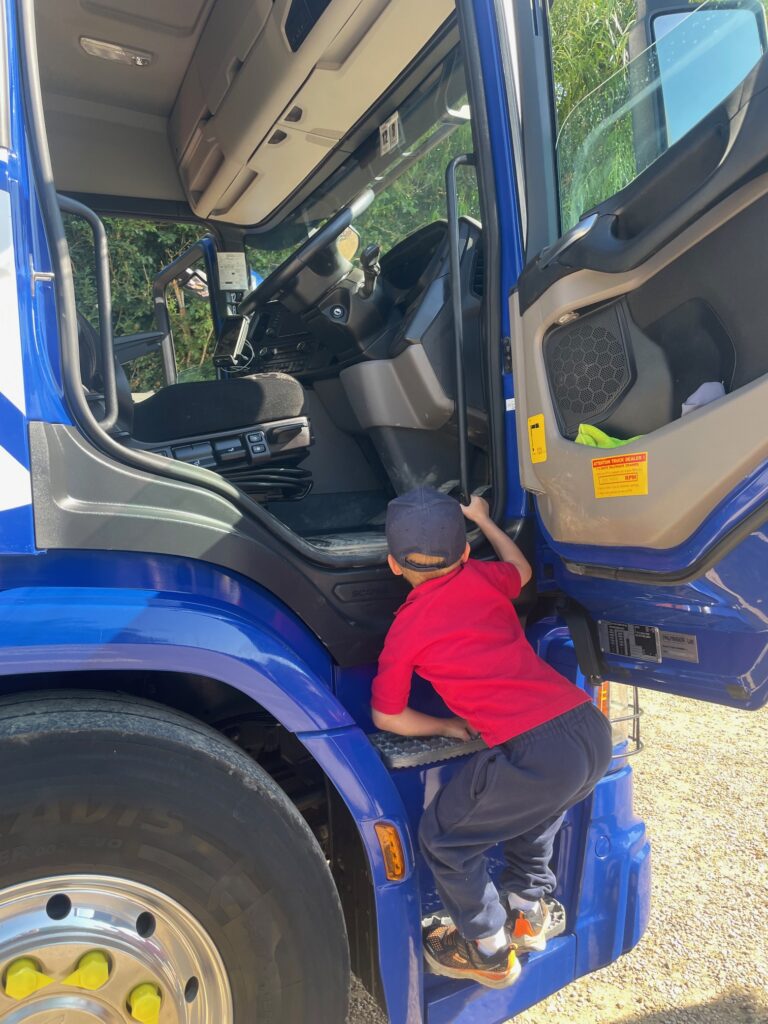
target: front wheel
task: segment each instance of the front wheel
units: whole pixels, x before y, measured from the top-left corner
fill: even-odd
[[[76,695],[16,696],[0,704],[0,1022],[74,1024],[144,1021],[150,1024],[337,1024],[345,1021],[349,975],[348,950],[340,903],[323,854],[301,816],[262,769],[230,742],[193,719],[150,703],[121,697]]]

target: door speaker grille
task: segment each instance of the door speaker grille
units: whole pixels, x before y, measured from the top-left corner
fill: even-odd
[[[578,321],[554,330],[545,338],[543,351],[545,366],[553,401],[563,432],[568,436],[575,436],[580,423],[601,421],[624,395],[632,383],[632,365],[627,348],[625,331],[618,306],[612,306],[586,316]]]

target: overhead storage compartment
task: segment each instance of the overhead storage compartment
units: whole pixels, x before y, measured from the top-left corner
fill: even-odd
[[[197,215],[248,224],[264,220],[325,158],[419,52],[455,8],[451,0],[415,4],[409,0],[301,0],[251,0],[220,0],[203,32],[177,98],[169,124],[171,144],[189,202]]]

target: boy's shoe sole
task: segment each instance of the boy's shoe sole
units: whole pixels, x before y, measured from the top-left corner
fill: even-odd
[[[484,969],[467,961],[467,967],[452,967],[433,956],[425,940],[423,944],[423,951],[425,960],[433,974],[457,980],[467,980],[475,982],[492,989],[503,989],[509,987],[517,981],[521,971],[521,967],[514,948],[509,949],[507,960],[507,969],[503,972],[491,969]],[[441,924],[436,922],[434,926],[443,928],[447,931],[453,930],[453,926]]]

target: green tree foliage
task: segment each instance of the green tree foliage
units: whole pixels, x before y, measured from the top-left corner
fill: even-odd
[[[627,41],[636,13],[635,0],[555,0],[551,10],[551,28],[554,92],[558,129],[558,154],[563,230],[579,221],[583,212],[625,186],[637,173],[633,143],[631,112],[624,108],[630,97],[630,80]]]
[[[152,282],[157,273],[205,232],[200,224],[108,217],[104,220],[109,242],[110,265],[114,334],[118,336],[153,330],[155,325],[152,303]],[[174,333],[178,370],[189,378],[205,361],[210,350],[211,328],[210,310],[207,301],[172,287],[167,295]],[[73,268],[78,309],[96,326],[99,320],[95,280],[93,236],[88,225],[78,218],[67,217],[65,223]],[[137,360],[129,367],[129,378],[133,391],[151,390],[161,386],[163,381],[159,356],[151,355]]]

